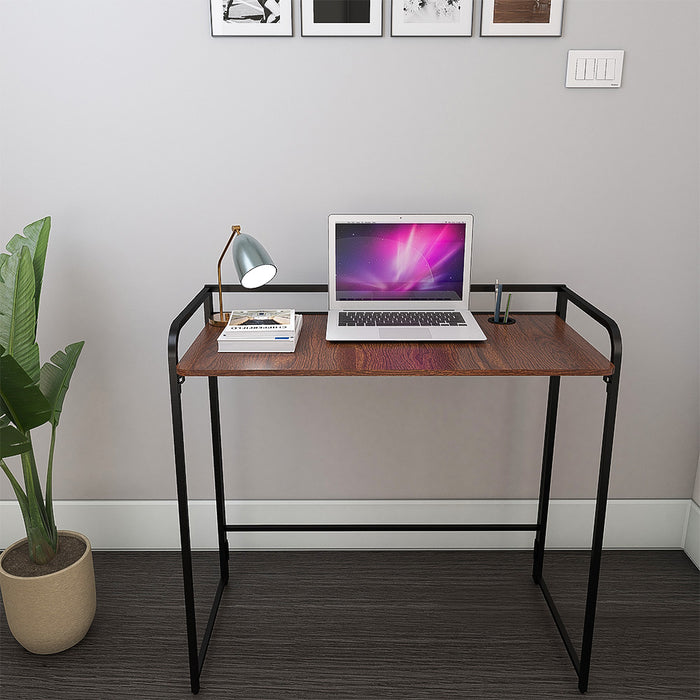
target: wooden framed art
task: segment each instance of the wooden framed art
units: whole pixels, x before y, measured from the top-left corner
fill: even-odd
[[[382,36],[382,0],[301,0],[302,28],[302,36]]]
[[[481,29],[481,36],[562,36],[563,0],[482,0]]]
[[[292,36],[292,0],[210,0],[211,22],[211,28],[212,36]]]
[[[391,36],[472,36],[472,26],[473,0],[392,0],[392,13]]]

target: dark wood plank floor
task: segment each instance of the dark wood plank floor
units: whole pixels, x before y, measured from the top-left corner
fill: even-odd
[[[576,677],[541,594],[530,578],[531,554],[522,552],[250,552],[231,555],[231,582],[225,594],[203,674],[200,697],[261,700],[304,699],[578,698]],[[0,615],[0,695],[9,700],[145,698],[190,699],[179,553],[95,553],[99,611],[88,635],[79,645],[59,655],[44,657],[27,654],[9,635],[4,614]],[[604,556],[589,698],[651,700],[700,697],[700,576],[682,551],[605,552]],[[584,554],[552,552],[547,555],[545,576],[576,641],[580,636],[587,558]],[[216,583],[216,559],[212,553],[196,554],[197,593],[210,598]],[[206,603],[200,610],[203,629]]]

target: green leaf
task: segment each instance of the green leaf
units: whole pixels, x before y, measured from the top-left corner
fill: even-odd
[[[18,429],[24,433],[50,420],[52,415],[52,410],[49,403],[42,393],[39,387],[12,356],[5,353],[5,349],[0,345],[0,399],[4,410]]]
[[[20,507],[25,525],[25,529],[28,529],[30,522],[30,517],[29,513],[28,500],[26,495],[19,483],[5,463],[4,459],[0,458],[0,467],[4,471],[10,482],[14,491]]]
[[[12,425],[7,414],[0,416],[0,459],[20,454],[30,449],[32,445],[25,435]]]
[[[3,279],[0,283],[0,343],[8,354],[12,356],[30,377],[37,383],[39,378],[39,349],[36,339],[35,279],[29,247],[23,246],[20,251],[10,256],[3,267]]]
[[[45,217],[24,227],[23,234],[16,234],[7,245],[7,250],[13,254],[19,254],[23,246],[28,247],[32,261],[35,279],[35,316],[38,316],[39,303],[51,223],[51,217]],[[4,264],[11,257],[3,253],[0,257],[0,278],[2,278],[2,271]]]
[[[51,357],[51,361],[44,364],[41,369],[39,386],[51,409],[50,421],[54,426],[58,425],[65,395],[79,356],[84,345],[84,340],[67,346],[64,351],[59,351]]]

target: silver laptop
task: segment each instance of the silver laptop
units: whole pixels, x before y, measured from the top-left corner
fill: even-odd
[[[484,341],[485,336],[469,310],[469,296],[473,215],[330,215],[329,220],[329,309],[326,339],[334,341]]]

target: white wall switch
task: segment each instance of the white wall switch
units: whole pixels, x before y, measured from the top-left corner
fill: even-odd
[[[579,88],[619,88],[621,84],[624,50],[598,51],[569,50],[568,54],[567,69],[565,86]]]

